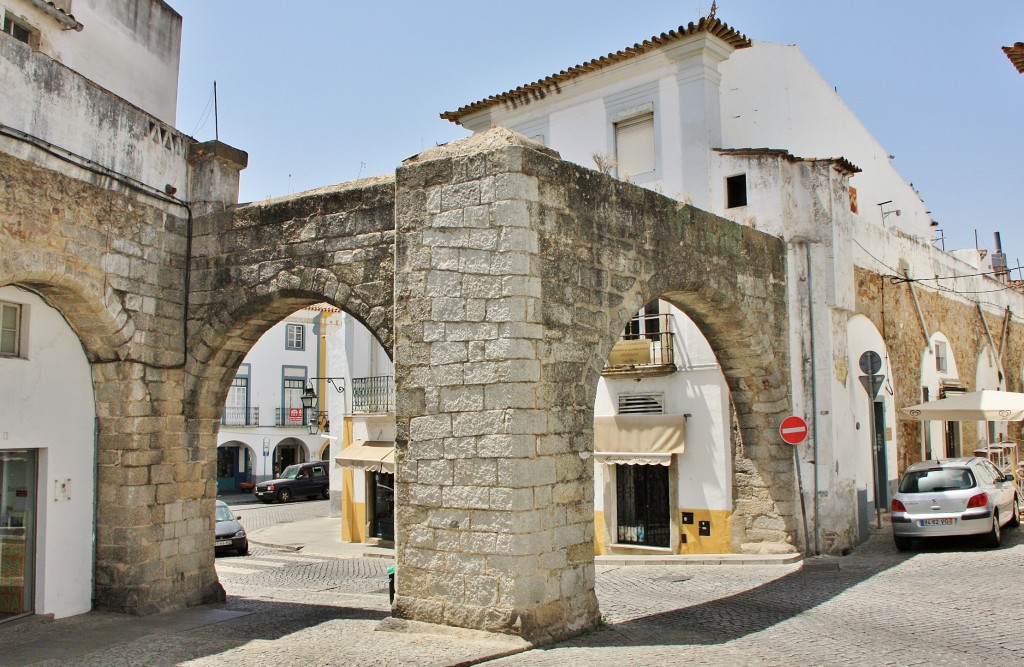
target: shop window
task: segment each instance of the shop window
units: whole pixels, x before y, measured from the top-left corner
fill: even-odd
[[[745,173],[726,178],[726,182],[727,208],[732,208],[743,207],[747,205],[747,186]]]
[[[670,547],[669,467],[659,465],[616,465],[617,519],[617,543],[622,544],[656,547]]]

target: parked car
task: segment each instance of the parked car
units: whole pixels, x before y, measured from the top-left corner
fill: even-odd
[[[215,553],[234,551],[241,556],[248,555],[249,547],[246,532],[239,522],[239,518],[233,514],[231,509],[224,501],[217,500],[215,508]]]
[[[913,539],[930,537],[980,535],[988,546],[1000,546],[1002,526],[1016,527],[1020,525],[1020,505],[1017,494],[1017,487],[1013,474],[1000,471],[987,458],[969,457],[925,461],[912,464],[903,474],[898,489],[891,502],[891,517],[895,546],[902,551],[911,549]]]
[[[329,480],[327,463],[323,461],[316,461],[288,466],[281,474],[279,478],[257,483],[254,492],[257,498],[266,504],[274,501],[287,502],[296,497],[304,496],[310,499],[329,497]]]

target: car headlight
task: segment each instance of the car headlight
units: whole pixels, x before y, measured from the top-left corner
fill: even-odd
[[[243,538],[247,535],[244,529],[240,530],[235,533],[234,538]]]
[[[268,485],[266,488],[267,491],[273,491],[275,488],[275,486],[273,485]]]

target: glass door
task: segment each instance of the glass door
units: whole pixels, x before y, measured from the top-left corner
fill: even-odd
[[[37,452],[33,450],[0,450],[0,545],[0,621],[33,612],[34,582],[37,464]]]

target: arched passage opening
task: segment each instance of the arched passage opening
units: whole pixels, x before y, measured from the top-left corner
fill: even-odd
[[[97,305],[99,299],[71,285],[54,284],[31,275],[22,279],[0,284],[0,451],[0,558],[4,563],[4,576],[0,591],[0,621],[26,613],[51,614],[58,618],[90,611],[92,607],[96,544],[110,535],[98,530],[94,509],[98,486],[109,480],[97,466],[104,454],[97,451],[97,423],[105,433],[126,408],[111,398],[121,395],[117,376],[103,367],[104,360],[115,357],[114,342],[125,342],[108,310]]]
[[[595,496],[595,553],[730,553],[740,547],[732,544],[733,483],[731,409],[728,387],[712,348],[689,317],[677,307],[659,299],[649,303],[628,322],[602,370],[594,408]]]
[[[406,162],[396,179],[396,362],[397,416],[398,568],[394,614],[399,617],[508,632],[546,641],[592,627],[600,617],[594,590],[594,409],[602,368],[628,321],[646,304],[659,297],[686,312],[714,348],[735,406],[736,460],[749,494],[736,500],[734,518],[744,550],[793,552],[796,538],[792,450],[776,444],[778,422],[791,411],[787,328],[785,247],[780,240],[682,205],[659,195],[555,159],[495,130],[431,151]],[[412,202],[426,202],[425,215]]]

